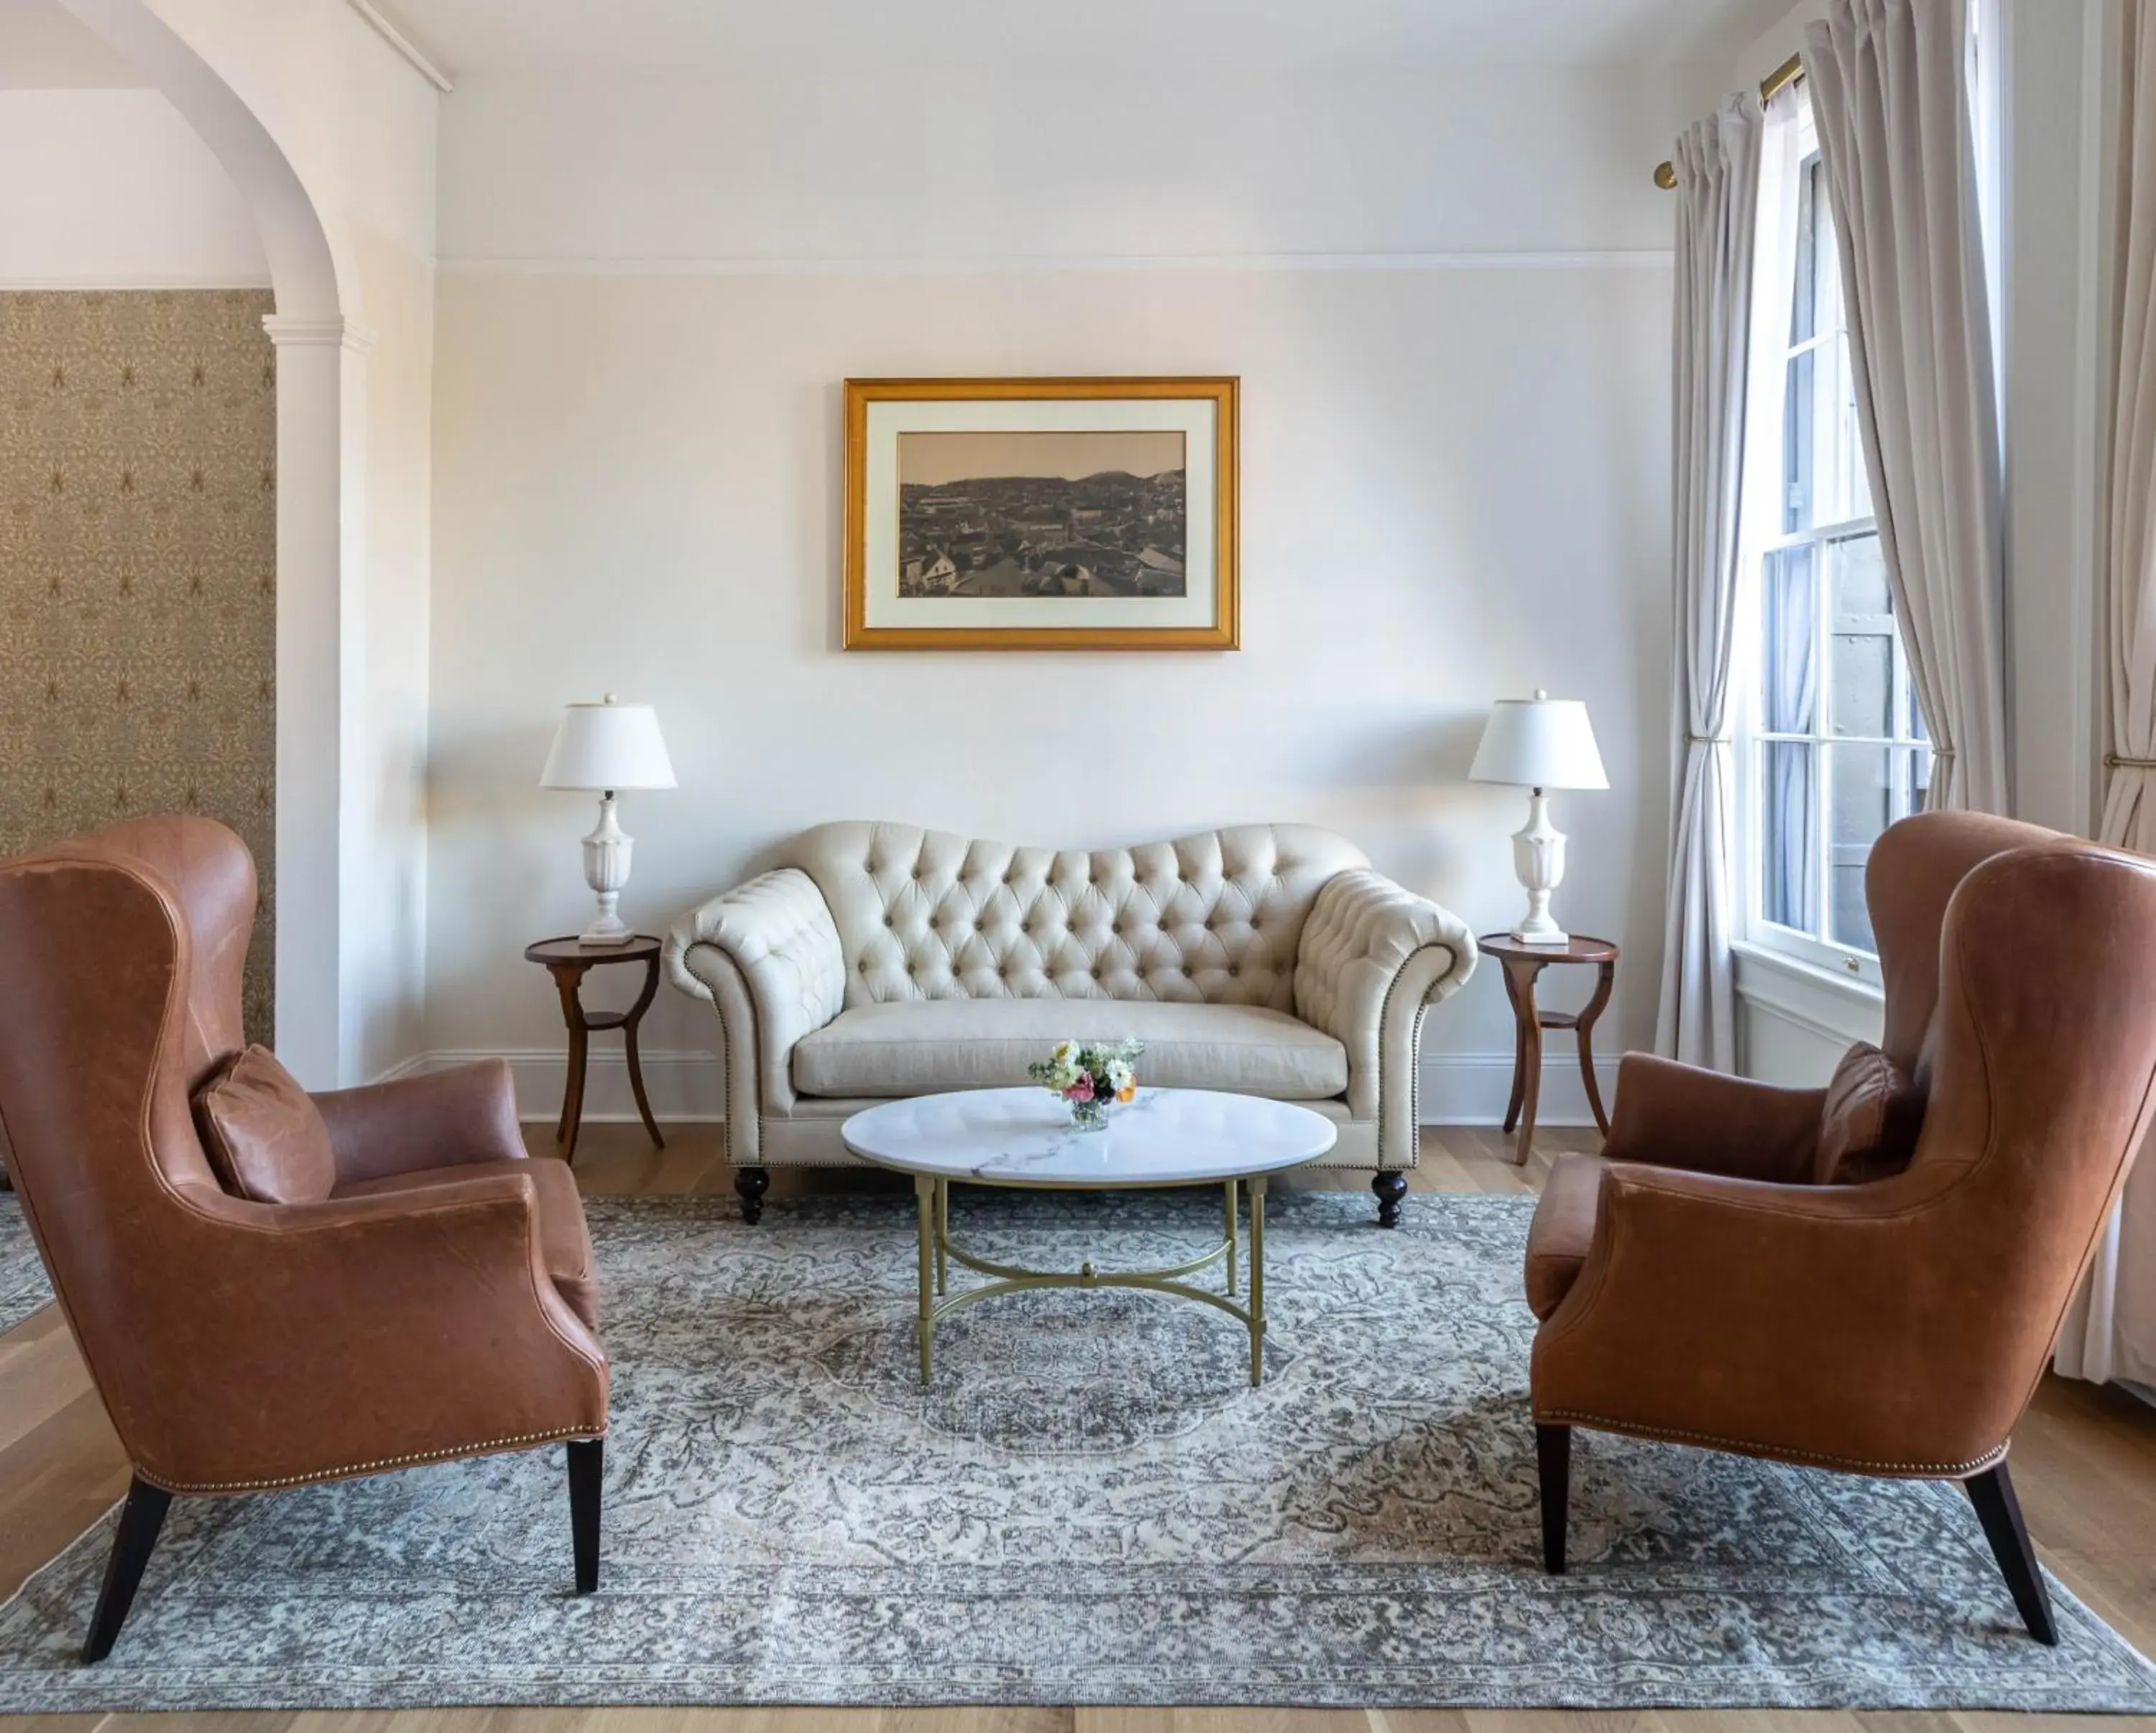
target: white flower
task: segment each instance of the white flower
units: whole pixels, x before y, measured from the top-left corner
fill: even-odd
[[[1081,1049],[1076,1041],[1066,1039],[1057,1045],[1051,1054],[1051,1062],[1060,1069],[1076,1069]]]
[[[1111,1059],[1106,1068],[1107,1081],[1112,1091],[1118,1094],[1131,1086],[1133,1081],[1133,1074],[1131,1066],[1121,1059]]]

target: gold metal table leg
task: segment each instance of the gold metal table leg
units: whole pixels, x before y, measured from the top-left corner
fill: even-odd
[[[1265,1326],[1264,1307],[1264,1228],[1267,1177],[1258,1173],[1249,1179],[1250,1219],[1250,1265],[1249,1304],[1252,1386],[1260,1386],[1263,1377],[1263,1348]]]
[[[1238,1181],[1231,1177],[1224,1182],[1224,1236],[1227,1250],[1225,1264],[1226,1291],[1232,1296],[1238,1291]]]
[[[947,1262],[949,1182],[940,1177],[936,1182],[936,1253],[935,1290],[937,1296],[942,1296],[947,1292]]]
[[[918,1311],[916,1328],[921,1381],[924,1386],[932,1381],[936,1243],[938,1239],[937,1213],[937,1180],[925,1174],[916,1176],[919,1224]]]

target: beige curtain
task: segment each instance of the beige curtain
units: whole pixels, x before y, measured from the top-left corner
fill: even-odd
[[[2118,178],[2114,204],[2109,336],[2115,368],[2108,408],[2110,458],[2101,546],[2105,565],[2112,759],[2099,838],[2146,854],[2156,850],[2156,8],[2145,0],[2125,0],[2115,93],[2119,123]],[[2056,1363],[2061,1372],[2100,1381],[2118,1377],[2156,1385],[2156,1166],[2146,1150],[2099,1246],[2083,1295],[2062,1332]]]
[[[1736,1059],[1731,954],[1732,797],[1728,692],[1738,580],[1753,274],[1763,123],[1757,95],[1745,94],[1691,127],[1678,141],[1675,320],[1674,557],[1676,715],[1682,737],[1656,1046],[1666,1054],[1694,1064],[1733,1071]]]
[[[1930,805],[2005,813],[2009,801],[2002,657],[2003,562],[2001,454],[1969,100],[1966,0],[1829,0],[1825,19],[1807,28],[1804,60],[1840,245],[1858,417],[1884,556],[1916,690],[1937,749]]]

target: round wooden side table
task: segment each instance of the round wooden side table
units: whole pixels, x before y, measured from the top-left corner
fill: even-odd
[[[570,1042],[567,1079],[556,1142],[563,1146],[564,1160],[572,1163],[581,1125],[589,1033],[620,1028],[624,1034],[630,1084],[644,1125],[656,1147],[665,1147],[650,1108],[640,1069],[637,1032],[639,1023],[654,999],[658,984],[663,943],[654,936],[638,934],[630,942],[618,946],[586,946],[573,936],[547,939],[526,947],[525,957],[547,968],[557,986]],[[639,961],[646,966],[644,983],[633,1005],[624,1012],[587,1013],[581,1004],[580,988],[584,977],[593,966]]]
[[[1598,1128],[1606,1135],[1609,1126],[1593,1064],[1591,1031],[1610,998],[1620,951],[1614,942],[1575,935],[1564,945],[1537,946],[1522,943],[1507,933],[1481,936],[1477,942],[1481,952],[1500,962],[1507,992],[1516,1017],[1515,1067],[1511,1095],[1503,1128],[1507,1133],[1520,1128],[1512,1159],[1523,1166],[1531,1152],[1537,1118],[1543,1058],[1543,1032],[1547,1029],[1574,1029],[1586,1095]],[[1546,966],[1565,963],[1594,965],[1598,974],[1591,997],[1578,1013],[1543,1013],[1535,1002],[1537,979]]]

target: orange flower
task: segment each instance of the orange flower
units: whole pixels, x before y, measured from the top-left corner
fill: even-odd
[[[1135,1098],[1136,1084],[1132,1083],[1117,1094],[1116,1099],[1118,1103],[1127,1104]]]

